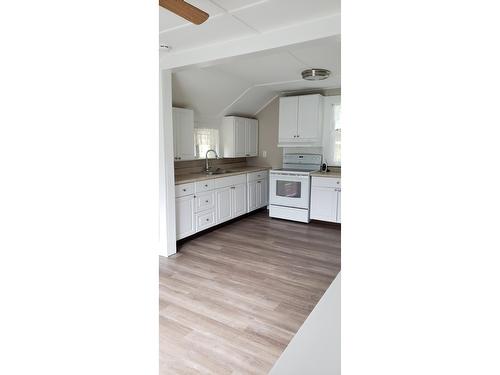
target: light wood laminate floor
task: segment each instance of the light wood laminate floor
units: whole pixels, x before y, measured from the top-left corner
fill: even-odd
[[[305,224],[269,218],[266,209],[181,244],[180,253],[168,258],[160,257],[160,318],[160,374],[267,374],[292,338],[340,270],[340,227],[316,222]]]

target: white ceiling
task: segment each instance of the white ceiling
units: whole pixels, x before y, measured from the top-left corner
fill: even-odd
[[[165,44],[172,47],[172,52],[184,51],[212,44],[226,42],[232,40],[266,33],[293,25],[305,23],[331,15],[340,13],[340,0],[188,0],[189,3],[202,9],[210,15],[209,19],[201,25],[194,25],[180,17],[161,7],[159,11],[159,38],[160,44]]]
[[[288,46],[233,58],[203,67],[196,66],[174,71],[172,78],[173,86],[173,101],[175,106],[194,109],[197,118],[215,119],[227,115],[233,115],[254,116],[275,97],[290,92],[310,91],[341,87],[340,74],[340,35],[327,38]],[[332,72],[330,78],[322,81],[311,82],[302,80],[301,75],[302,69],[313,68],[326,68]]]
[[[170,52],[162,52],[162,56],[167,60],[187,61],[209,50],[214,51],[240,50],[239,54],[226,58],[205,60],[209,62],[195,64],[177,64],[172,77],[174,105],[194,109],[197,118],[216,119],[226,115],[237,115],[254,116],[277,95],[290,92],[340,87],[340,31],[320,36],[329,28],[330,20],[340,14],[340,0],[187,0],[193,5],[209,13],[209,19],[201,25],[195,25],[160,7],[160,43],[171,46]],[[301,71],[308,68],[327,68],[333,73],[329,79],[317,82],[308,82],[301,79]],[[270,46],[292,34],[297,38],[308,34],[309,30],[314,30],[309,37]],[[257,40],[263,47],[242,53],[240,48]]]

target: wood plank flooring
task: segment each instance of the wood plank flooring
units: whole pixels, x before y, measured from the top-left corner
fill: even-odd
[[[160,257],[160,318],[160,374],[267,374],[292,338],[340,270],[340,227],[319,223],[305,224],[268,218],[266,209],[183,243],[178,254],[168,258]]]

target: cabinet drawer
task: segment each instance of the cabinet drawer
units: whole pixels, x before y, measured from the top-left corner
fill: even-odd
[[[198,193],[199,193],[212,190],[214,189],[214,180],[212,179],[208,179],[210,180],[199,181],[195,183],[195,192]]]
[[[199,194],[197,193],[195,201],[195,208],[196,212],[199,212],[211,209],[215,209],[215,192],[206,192],[208,193],[203,193]]]
[[[201,213],[196,214],[196,230],[197,232],[203,230],[212,226],[216,223],[215,209],[213,209],[213,210]]]
[[[321,187],[340,188],[341,186],[341,180],[340,178],[328,177],[314,177],[313,175],[312,180],[312,187]]]
[[[268,171],[266,170],[263,171],[253,172],[247,174],[247,178],[248,182],[251,182],[263,179],[268,177]]]
[[[241,184],[246,184],[247,180],[247,175],[245,174],[241,174],[239,175],[226,177],[218,178],[215,179],[215,184],[214,184],[216,189]]]
[[[194,183],[187,183],[185,184],[176,185],[175,188],[175,195],[176,197],[180,197],[188,195],[194,194]]]

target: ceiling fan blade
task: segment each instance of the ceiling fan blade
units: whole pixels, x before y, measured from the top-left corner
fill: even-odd
[[[209,14],[194,6],[182,0],[159,0],[159,5],[165,8],[191,22],[198,25],[204,22],[209,18]]]

